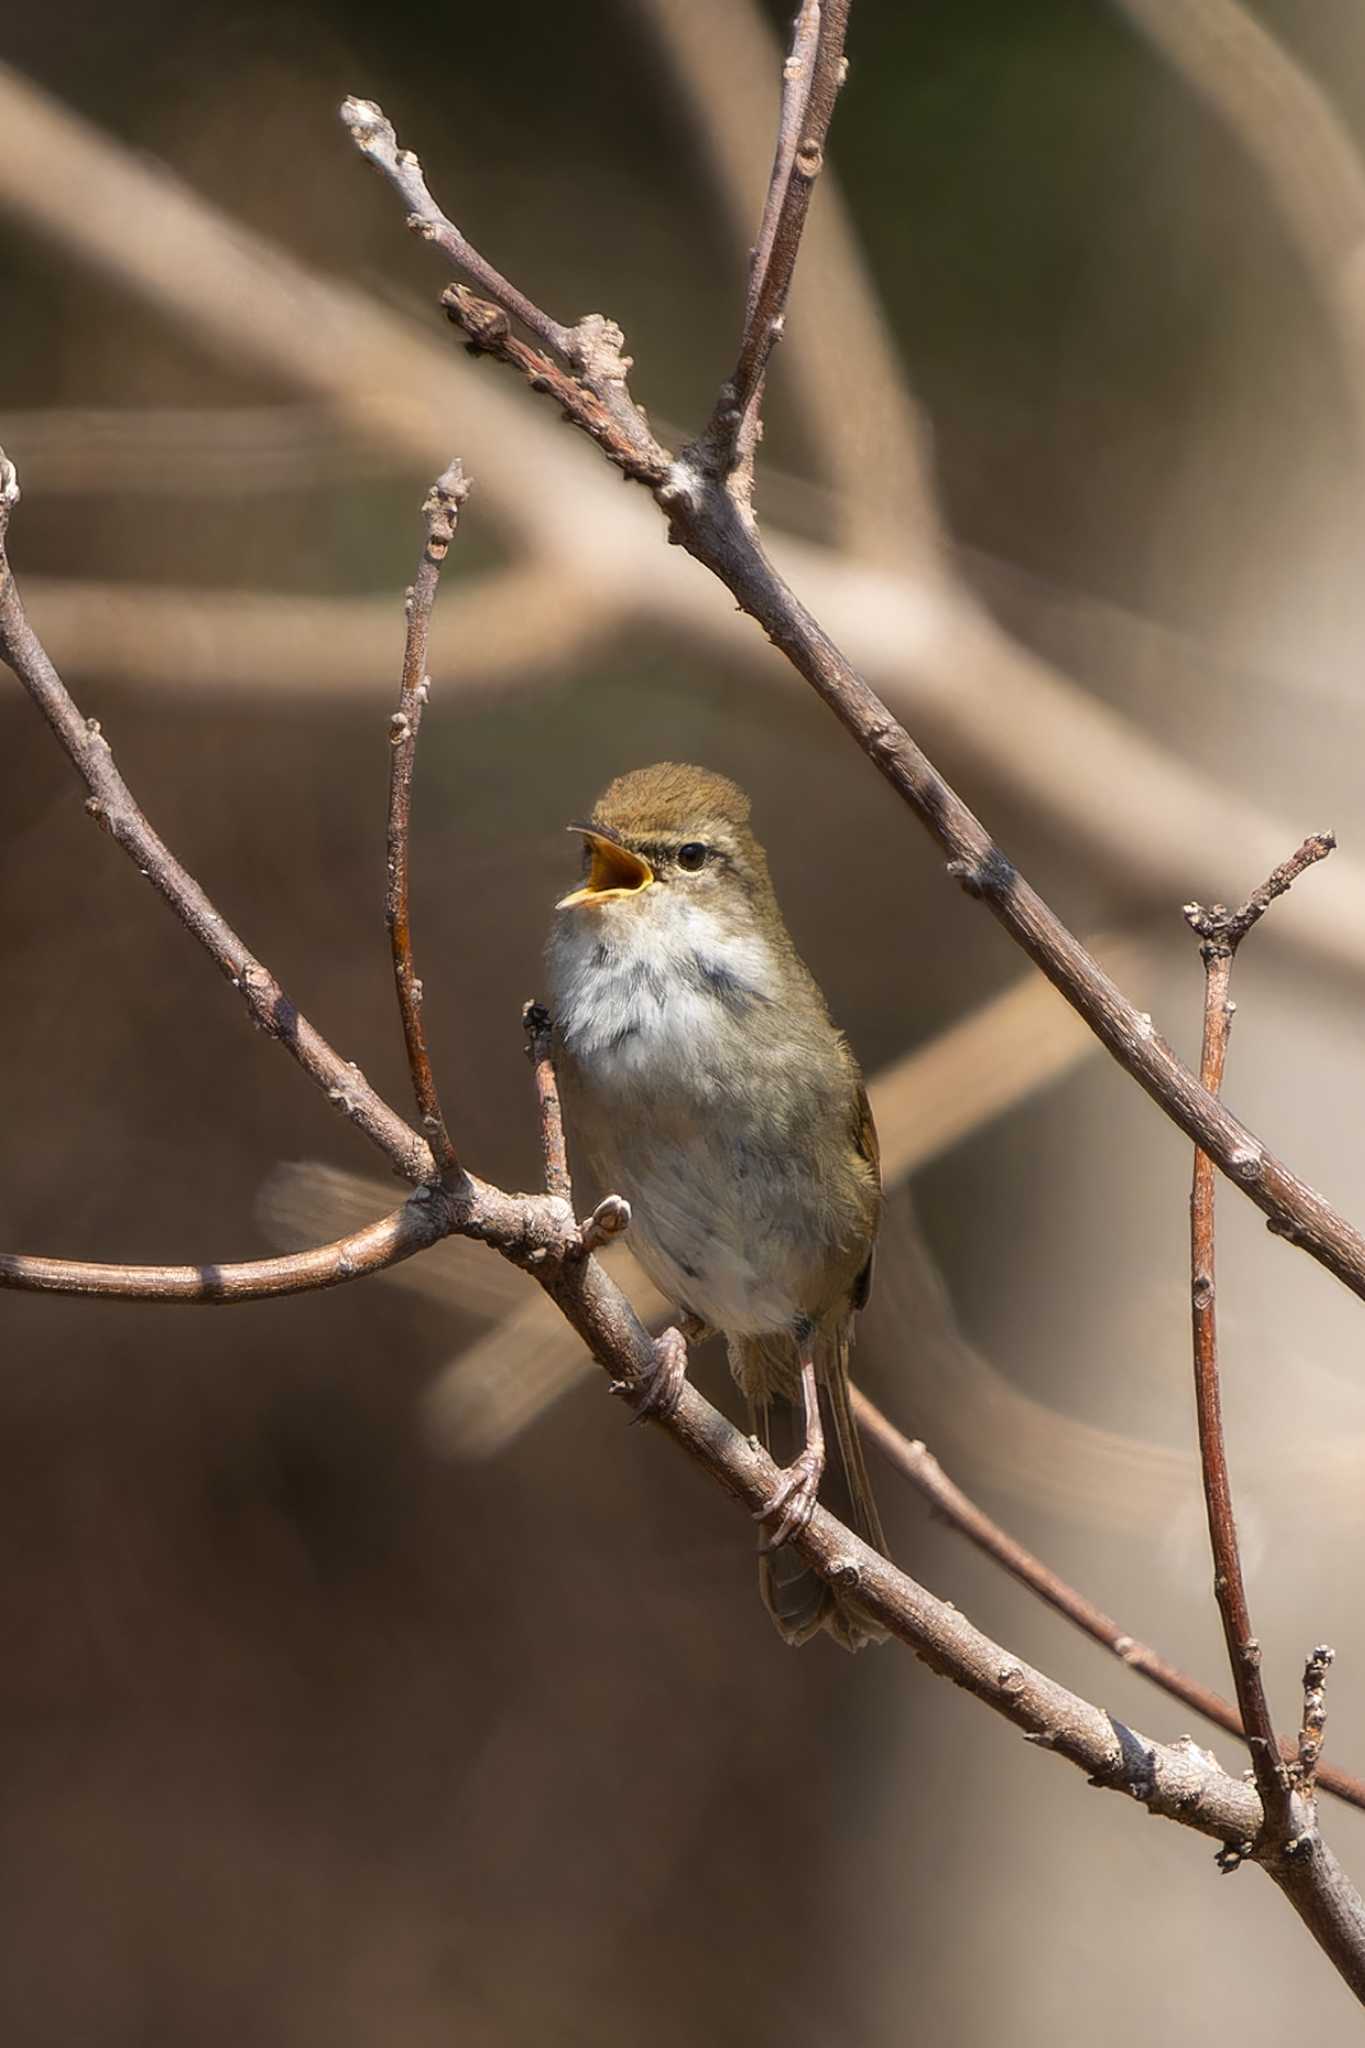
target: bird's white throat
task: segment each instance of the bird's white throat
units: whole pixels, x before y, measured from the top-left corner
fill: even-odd
[[[665,884],[631,900],[561,911],[552,931],[548,951],[552,1003],[562,1041],[601,1087],[640,1078],[644,1071],[663,1066],[681,1081],[716,1035],[733,1029],[753,1007],[777,999],[777,976],[772,951],[759,931],[740,932],[702,906],[682,900]]]

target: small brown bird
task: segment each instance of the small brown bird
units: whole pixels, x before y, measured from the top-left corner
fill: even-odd
[[[667,763],[618,777],[599,799],[590,822],[571,827],[585,837],[585,883],[561,900],[547,949],[560,1081],[569,1131],[603,1185],[631,1203],[631,1245],[646,1272],[681,1311],[691,1334],[724,1333],[732,1372],[784,1476],[761,1512],[760,1590],[782,1636],[798,1644],[823,1628],[850,1650],[881,1637],[879,1629],[784,1547],[808,1522],[825,1469],[826,1420],[838,1447],[847,1501],[830,1501],[875,1548],[885,1548],[849,1403],[848,1361],[854,1314],[866,1302],[881,1199],[876,1137],[859,1068],[785,928],[745,796],[730,780],[696,767]]]

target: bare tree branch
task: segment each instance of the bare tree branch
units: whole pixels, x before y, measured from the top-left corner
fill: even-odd
[[[423,1025],[423,987],[415,972],[410,921],[410,840],[412,787],[417,741],[431,683],[428,666],[431,615],[444,562],[455,533],[460,509],[470,488],[457,459],[437,478],[423,506],[426,535],[418,572],[405,600],[407,623],[399,706],[390,723],[391,760],[387,844],[386,914],[396,989],[412,1085],[420,1122],[441,1174],[457,1173],[459,1162],[446,1125],[432,1068]]]
[[[735,370],[722,388],[701,443],[718,474],[731,482],[734,501],[747,509],[751,503],[753,455],[759,435],[763,387],[771,353],[781,335],[792,280],[815,181],[823,168],[825,143],[837,95],[847,72],[843,52],[849,0],[802,0],[783,74],[783,90],[776,151],[751,264],[744,323]]]
[[[857,236],[836,178],[828,164],[821,178],[820,200],[808,216],[792,304],[838,306],[838,320],[798,319],[783,326],[782,376],[798,393],[802,429],[832,489],[826,512],[843,547],[860,560],[881,562],[903,574],[907,563],[938,557],[942,537],[928,472],[925,429],[906,385],[893,337],[860,253]],[[750,248],[754,197],[769,176],[772,81],[781,66],[774,35],[754,0],[645,0],[639,16],[656,35],[717,178],[721,200],[734,238]]]
[[[1188,1736],[1169,1746],[1153,1743],[1007,1653],[818,1507],[795,1547],[823,1578],[857,1599],[873,1618],[928,1663],[1020,1728],[1031,1741],[1083,1768],[1092,1784],[1124,1792],[1154,1813],[1213,1836],[1240,1859],[1260,1861],[1358,1998],[1365,2001],[1365,1906],[1315,1830],[1304,1822],[1294,1854],[1259,1847],[1263,1809],[1253,1787],[1229,1777]],[[655,1366],[653,1343],[594,1261],[569,1261],[540,1270],[542,1281],[597,1358],[625,1382],[648,1383]],[[687,1383],[670,1413],[654,1419],[751,1512],[768,1498],[777,1471],[756,1440],[743,1437]]]
[[[149,880],[242,997],[253,1023],[283,1044],[334,1107],[387,1154],[399,1172],[413,1184],[430,1178],[434,1166],[429,1148],[372,1089],[355,1063],[344,1060],[300,1013],[268,970],[256,959],[147,822],[115,766],[110,746],[96,721],[83,719],[28,621],[7,558],[7,532],[10,513],[20,494],[14,466],[0,451],[0,655],[28,691],[90,792],[85,808]]]
[[[322,1290],[386,1270],[429,1248],[447,1233],[448,1220],[444,1212],[424,1199],[420,1187],[401,1208],[340,1239],[281,1257],[229,1263],[143,1266],[80,1261],[20,1254],[0,1254],[0,1287],[21,1291],[98,1297],[113,1300],[211,1305]]]
[[[1213,1165],[1205,1152],[1196,1146],[1191,1201],[1191,1293],[1196,1408],[1216,1598],[1222,1622],[1242,1723],[1271,1841],[1284,1851],[1297,1836],[1292,1790],[1261,1677],[1261,1651],[1250,1622],[1223,1430],[1215,1296],[1216,1194]],[[1200,1081],[1215,1097],[1221,1091],[1233,1011],[1229,996],[1231,969],[1238,946],[1276,898],[1287,892],[1298,875],[1331,852],[1336,842],[1330,834],[1308,838],[1237,911],[1187,904],[1184,917],[1200,938],[1205,980]]]
[[[993,1520],[950,1479],[923,1442],[907,1439],[859,1388],[853,1388],[853,1406],[860,1425],[896,1470],[909,1480],[955,1530],[1121,1662],[1232,1735],[1243,1736],[1243,1722],[1238,1708],[1176,1667],[1124,1629]],[[1318,1783],[1348,1803],[1365,1810],[1365,1782],[1343,1771],[1318,1766]],[[1286,1741],[1279,1750],[1286,1762],[1303,1755],[1303,1737],[1296,1750]]]
[[[528,1003],[523,1010],[523,1024],[528,1036],[526,1051],[532,1064],[539,1117],[541,1145],[546,1194],[568,1202],[572,1202],[572,1188],[557,1080],[554,1068],[552,1021],[548,1011],[538,1003]]]

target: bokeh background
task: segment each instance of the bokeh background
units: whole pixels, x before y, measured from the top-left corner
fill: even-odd
[[[1047,996],[943,1040],[1029,973],[861,757],[702,571],[664,547],[654,512],[528,394],[459,351],[434,305],[445,277],[335,122],[343,93],[379,98],[453,214],[501,267],[561,317],[603,308],[626,326],[639,395],[666,436],[697,426],[733,349],[746,237],[762,196],[782,13],[738,0],[506,0],[498,8],[73,4],[7,9],[0,55],[0,436],[25,482],[12,548],[37,625],[161,831],[312,1018],[396,1102],[405,1089],[380,910],[387,730],[426,482],[458,451],[477,481],[443,591],[417,803],[415,924],[435,1051],[464,1156],[505,1184],[534,1179],[534,1125],[517,1012],[538,989],[546,914],[575,858],[560,829],[615,772],[662,757],[699,759],[749,786],[793,930],[872,1075],[935,1042],[947,1119],[893,1199],[858,1371],[895,1420],[1137,1635],[1224,1685],[1191,1449],[1185,1241],[1189,1148]],[[757,1608],[747,1529],[651,1431],[632,1433],[550,1326],[503,1327],[521,1282],[442,1252],[396,1279],[276,1304],[192,1311],[9,1297],[0,1308],[1,2028],[12,2043],[659,2044],[1115,2043],[1353,2038],[1350,2000],[1258,1872],[1218,1877],[1209,1843],[1105,1799],[901,1653],[785,1652]],[[1351,0],[1257,0],[1280,56],[1236,36],[1220,48],[1216,111],[1191,53],[1152,45],[1173,5],[855,0],[851,77],[773,390],[759,507],[797,583],[1073,927],[1096,933],[1175,1046],[1195,1050],[1201,976],[1180,903],[1243,894],[1308,831],[1334,825],[1343,849],[1278,908],[1239,964],[1230,1100],[1348,1214],[1365,1215],[1361,798],[1365,332],[1360,323],[1365,31]],[[13,687],[0,750],[0,1240],[15,1249],[137,1261],[241,1258],[339,1228],[375,1165],[235,1002],[110,843],[91,832],[66,761]],[[1365,1398],[1360,1307],[1230,1194],[1221,1201],[1221,1296],[1231,1456],[1273,1702],[1289,1724],[1307,1648],[1335,1643],[1330,1753],[1365,1767]],[[1215,1738],[1000,1577],[878,1469],[897,1559],[1016,1650],[1153,1735]],[[1330,1811],[1337,1850],[1365,1873],[1365,1817]]]

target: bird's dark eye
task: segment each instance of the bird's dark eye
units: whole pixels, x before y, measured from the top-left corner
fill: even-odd
[[[696,872],[706,864],[710,849],[700,842],[687,842],[678,849],[677,857],[678,865],[685,871]]]

